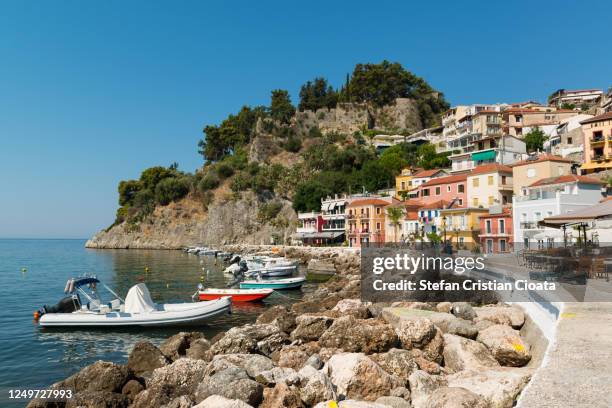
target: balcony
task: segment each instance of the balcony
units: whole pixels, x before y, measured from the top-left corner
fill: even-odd
[[[595,136],[590,139],[590,144],[593,145],[601,145],[605,143],[605,138],[602,136]]]
[[[540,229],[540,228],[537,223],[538,222],[532,221],[521,221],[520,224],[521,229],[525,230],[536,229]]]
[[[298,213],[298,219],[315,219],[320,215],[319,213],[311,212],[307,212],[305,213]]]
[[[297,233],[314,233],[318,232],[316,227],[298,227],[296,230]]]
[[[509,191],[513,190],[513,186],[512,184],[504,183],[499,185],[499,190],[502,190]]]

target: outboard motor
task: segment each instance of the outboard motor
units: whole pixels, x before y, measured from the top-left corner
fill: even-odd
[[[238,265],[233,265],[231,266],[232,270],[232,273],[234,277],[234,280],[227,285],[227,287],[232,287],[244,280],[245,274],[244,276],[245,273],[248,269],[246,262],[247,261],[241,260]]]
[[[237,263],[241,261],[241,258],[238,254],[234,255],[230,258],[229,263],[231,265]]]
[[[80,301],[78,296],[66,296],[60,300],[57,304],[50,306],[44,305],[40,312],[41,312],[41,315],[47,313],[71,313],[75,311],[80,309],[81,305]]]

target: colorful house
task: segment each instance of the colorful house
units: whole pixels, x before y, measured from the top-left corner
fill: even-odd
[[[452,206],[457,206],[461,207],[466,205],[467,196],[466,192],[467,174],[459,174],[461,175],[456,175],[434,178],[419,186],[416,194],[419,201],[426,205],[440,201],[454,202]]]
[[[512,211],[511,207],[494,206],[489,209],[489,213],[480,216],[480,233],[479,235],[481,248],[484,253],[501,253],[510,252],[513,247],[513,232]]]
[[[440,212],[451,205],[451,201],[440,200],[422,205],[418,210],[419,229],[418,234],[426,240],[428,234],[433,233],[440,234],[443,228],[442,219],[440,216]]]
[[[385,206],[398,201],[393,199],[373,198],[364,198],[352,201],[347,207],[346,235],[348,240],[349,246],[354,247],[368,246],[372,244],[381,244],[385,242]]]
[[[596,116],[581,122],[584,138],[584,163],[580,169],[585,173],[590,173],[601,170],[612,169],[612,112],[608,112],[601,115]]]
[[[385,237],[385,242],[405,242],[409,236],[414,234],[419,231],[418,210],[422,203],[411,200],[389,204],[385,209],[386,216]],[[392,208],[398,208],[402,210],[403,216],[396,223],[389,215],[389,210]]]
[[[512,193],[513,189],[512,174],[512,168],[495,163],[477,166],[473,171],[467,174],[467,205],[474,207],[479,207],[488,208],[495,205],[505,205],[512,202]]]
[[[415,189],[433,178],[445,176],[449,174],[444,170],[440,169],[422,170],[415,170],[408,168],[403,169],[401,174],[396,177],[395,197],[399,199],[402,199],[406,197],[414,197],[416,194]]]
[[[439,215],[443,218],[442,223],[442,231],[441,235],[449,242],[455,245],[460,249],[472,249],[480,243],[479,235],[480,229],[480,216],[490,213],[488,209],[482,208],[464,207],[466,208],[452,208],[441,210]]]
[[[531,157],[508,166],[512,168],[513,176],[513,192],[515,196],[520,196],[525,195],[525,188],[537,181],[542,179],[566,175],[570,175],[572,171],[573,160],[546,153]]]

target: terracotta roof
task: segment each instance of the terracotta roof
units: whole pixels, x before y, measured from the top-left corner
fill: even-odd
[[[450,203],[450,201],[443,200],[439,200],[434,202],[422,205],[419,209],[419,210],[424,209],[442,209],[447,208]]]
[[[352,202],[347,206],[350,207],[354,207],[370,205],[376,205],[374,206],[380,205],[385,206],[391,203],[389,203],[389,202],[381,199],[371,198],[367,199],[358,199]]]
[[[575,182],[585,184],[595,184],[599,185],[606,184],[599,180],[591,177],[574,175],[566,175],[548,178],[542,179],[537,181],[528,187],[533,187],[547,185],[551,185],[565,183],[570,183]]]
[[[439,172],[443,172],[443,170],[441,169],[432,169],[430,170],[422,170],[412,175],[416,178],[431,177]]]
[[[490,173],[495,172],[512,174],[512,170],[510,167],[496,163],[488,163],[490,164],[485,164],[478,166],[471,171],[468,175],[473,175]]]
[[[424,183],[419,187],[426,187],[435,185],[455,183],[465,181],[467,180],[467,174],[462,174],[458,175],[454,175],[443,177],[435,178],[430,180],[425,183]]]
[[[582,124],[591,123],[600,121],[604,120],[608,120],[612,119],[612,112],[609,112],[596,116],[593,117],[580,122]]]
[[[509,167],[514,167],[547,161],[559,162],[564,163],[573,163],[573,161],[569,159],[547,153],[545,153],[538,156],[537,159],[529,160],[523,160],[509,165]]]

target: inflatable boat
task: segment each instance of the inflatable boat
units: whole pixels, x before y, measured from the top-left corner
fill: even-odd
[[[97,291],[97,285],[102,285],[96,277],[87,277],[68,280],[65,292],[69,295],[54,306],[45,306],[35,314],[41,326],[70,327],[93,327],[144,326],[148,327],[159,326],[178,326],[199,324],[221,314],[231,313],[231,297],[225,296],[214,300],[203,302],[168,304],[156,304],[151,298],[150,292],[144,283],[140,283],[131,287],[124,300],[107,287],[103,285],[116,298],[107,303],[101,301]],[[91,289],[88,294],[87,288]]]
[[[198,291],[199,300],[211,301],[210,300],[218,299],[225,296],[230,296],[233,302],[243,302],[260,301],[269,296],[273,293],[273,289],[247,289],[225,288],[206,288]]]
[[[296,278],[276,279],[267,279],[245,280],[240,282],[239,285],[241,289],[260,289],[264,288],[275,289],[296,289],[300,288],[303,284],[307,278],[301,277],[294,277]]]

